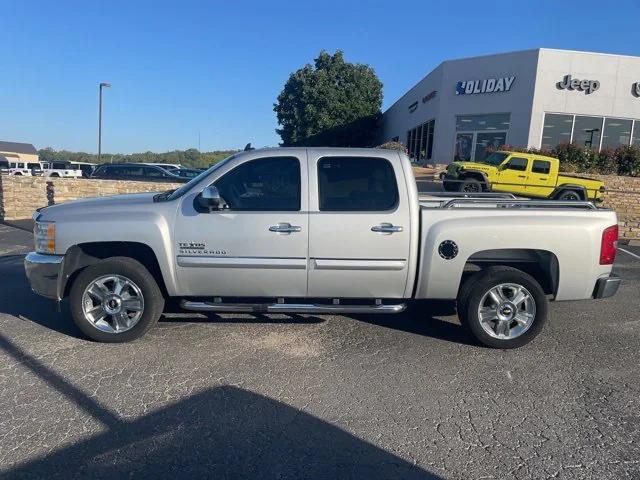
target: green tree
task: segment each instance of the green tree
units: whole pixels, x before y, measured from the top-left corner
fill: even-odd
[[[321,51],[313,66],[309,64],[291,74],[278,98],[274,107],[280,127],[276,131],[281,137],[283,146],[298,145],[355,146],[372,146],[375,137],[382,101],[382,84],[370,66],[345,62],[343,52],[339,49],[334,55]]]

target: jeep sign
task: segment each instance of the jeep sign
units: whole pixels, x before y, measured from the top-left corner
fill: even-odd
[[[510,91],[516,77],[514,75],[509,77],[492,78],[481,80],[470,80],[457,82],[456,87],[456,95],[489,93],[506,92]]]
[[[600,86],[600,82],[596,80],[585,80],[573,79],[571,75],[565,75],[562,81],[557,83],[556,85],[558,89],[576,90],[583,91],[588,95],[598,90]]]

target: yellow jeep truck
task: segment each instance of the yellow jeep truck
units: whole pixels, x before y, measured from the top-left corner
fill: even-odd
[[[559,173],[559,159],[537,154],[503,151],[496,151],[480,162],[456,161],[449,165],[443,179],[443,186],[446,191],[456,191],[474,193],[485,191],[509,192],[519,196],[560,200],[588,200],[600,202],[604,199],[604,183],[598,180]]]

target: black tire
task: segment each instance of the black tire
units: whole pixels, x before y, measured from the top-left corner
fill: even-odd
[[[141,337],[151,328],[155,325],[163,311],[165,301],[156,281],[146,268],[138,261],[128,257],[111,257],[85,268],[78,276],[71,288],[69,300],[71,313],[75,323],[86,336],[95,341],[107,343],[122,343],[131,341]],[[144,301],[144,307],[142,315],[137,324],[130,329],[119,333],[112,333],[99,330],[85,317],[82,305],[82,298],[85,290],[92,281],[104,275],[120,275],[131,279],[141,290]]]
[[[530,342],[539,334],[547,320],[548,308],[548,300],[540,284],[532,277],[526,273],[514,268],[498,266],[488,268],[469,277],[460,289],[458,297],[458,315],[462,324],[479,342],[488,347],[504,349],[518,348]],[[500,284],[516,284],[522,286],[530,293],[535,306],[535,315],[531,324],[523,333],[513,338],[497,338],[491,335],[482,327],[478,312],[483,297],[489,290]]]
[[[470,193],[481,193],[483,190],[483,183],[476,179],[465,179],[459,184],[458,188],[459,192]]]
[[[455,183],[450,181],[444,180],[443,183],[443,188],[445,192],[454,192],[458,190],[458,184]]]
[[[578,192],[574,190],[563,190],[558,194],[557,198],[558,200],[567,201],[578,201],[583,200],[582,195]]]

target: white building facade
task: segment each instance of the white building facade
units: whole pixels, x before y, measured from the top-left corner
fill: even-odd
[[[412,158],[422,163],[448,163],[454,160],[481,160],[485,157],[487,148],[505,145],[534,147],[548,150],[559,144],[572,142],[580,146],[597,150],[631,144],[640,146],[640,57],[546,49],[537,49],[443,62],[383,113],[380,143],[395,140],[406,144]]]

